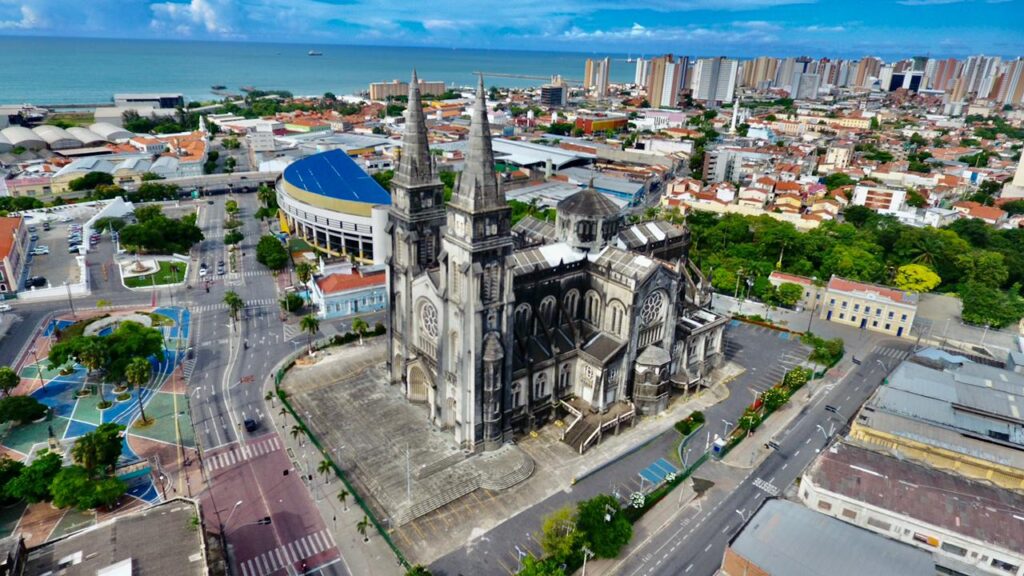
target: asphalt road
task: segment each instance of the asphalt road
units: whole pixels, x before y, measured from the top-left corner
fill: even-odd
[[[703,497],[682,508],[667,526],[622,563],[616,573],[625,576],[689,575],[702,576],[714,574],[719,568],[725,547],[763,500],[785,491],[818,453],[837,435],[841,434],[849,419],[899,361],[891,355],[893,350],[909,351],[912,345],[906,342],[885,341],[863,360],[861,365],[836,384],[821,390],[785,431],[775,437],[781,449],[769,453],[760,464],[746,471],[715,462],[704,465],[716,470],[699,469],[698,477],[729,475],[743,478],[732,490],[711,490]],[[838,415],[825,410],[825,405],[837,406]],[[889,355],[883,355],[879,349],[888,349]]]
[[[675,429],[670,429],[641,448],[541,501],[507,520],[475,540],[435,561],[430,567],[434,573],[448,575],[507,574],[506,565],[515,566],[517,561],[516,547],[538,553],[539,547],[531,535],[539,530],[545,515],[563,506],[601,494],[617,493],[624,498],[630,493],[640,489],[639,472],[666,454],[675,450],[680,438]],[[797,341],[780,339],[777,331],[736,322],[727,329],[727,358],[746,366],[748,370],[728,384],[730,393],[727,398],[704,411],[709,431],[723,434],[724,420],[734,425],[738,417],[753,400],[752,390],[762,390],[776,383],[788,368],[800,364],[806,357],[809,350]],[[687,459],[698,457],[698,451],[694,450]]]

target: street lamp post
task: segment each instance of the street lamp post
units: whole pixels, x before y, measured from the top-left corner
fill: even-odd
[[[63,283],[66,289],[67,296],[69,305],[73,318],[76,318],[76,313],[75,311],[71,294],[70,286],[66,281]]]
[[[581,576],[586,576],[586,563],[589,558],[593,558],[594,554],[587,546],[583,546],[582,550],[584,554],[584,559],[583,563]]]
[[[243,500],[238,500],[234,505],[226,521],[222,523],[220,527],[222,536],[225,534],[226,527],[228,526],[234,514],[237,510],[243,503]]]
[[[723,425],[723,439],[727,437],[728,436],[729,428],[734,424],[724,419],[722,419]]]

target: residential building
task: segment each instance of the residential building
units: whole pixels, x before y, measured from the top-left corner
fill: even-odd
[[[932,576],[936,574],[935,564],[929,553],[855,527],[787,500],[767,499],[762,502],[739,533],[729,541],[725,550],[719,574],[723,576],[819,576],[826,573],[830,576],[896,575],[905,576]]]
[[[409,90],[409,83],[395,79],[390,82],[382,82],[370,83],[369,88],[370,99],[376,101],[388,100],[388,98],[406,96]],[[443,81],[426,81],[420,80],[418,83],[421,94],[426,95],[441,95],[445,93],[447,89]]]
[[[30,241],[24,219],[20,216],[14,217],[0,217],[0,295],[7,295],[18,291],[26,260]]]
[[[737,60],[720,57],[712,58],[698,59],[695,63],[692,82],[694,99],[710,103],[719,103],[733,101],[738,69],[738,64]]]
[[[896,458],[846,442],[840,442],[822,451],[799,480],[799,496],[805,506],[830,517],[928,552],[937,566],[936,574],[987,574],[1003,576],[1021,576],[1024,572],[1024,535],[1021,529],[1020,511],[1024,509],[1024,495],[973,481],[902,458]],[[903,572],[869,572],[864,573],[899,574]]]
[[[838,277],[833,275],[827,285],[819,317],[825,320],[900,337],[909,336],[916,313],[918,298],[916,294],[901,291],[885,286],[859,282]]]
[[[326,264],[321,260],[319,268],[320,273],[310,283],[310,299],[317,309],[317,315],[323,319],[328,319],[377,312],[385,309],[387,305],[387,278],[383,267],[354,268],[347,259],[339,263]]]
[[[575,127],[580,128],[586,134],[602,133],[608,131],[617,132],[626,128],[628,121],[627,115],[612,113],[582,113],[576,116]]]
[[[648,64],[647,81],[645,86],[647,94],[647,99],[652,107],[660,107],[673,108],[678,105],[679,91],[680,87],[684,85],[689,60],[685,56],[676,60],[670,53],[650,60]]]
[[[610,78],[610,58],[606,58],[600,60],[592,59],[587,59],[585,65],[583,89],[594,92],[599,98],[607,95]]]
[[[978,219],[990,225],[997,226],[1003,225],[1008,220],[1008,214],[1004,211],[996,207],[984,205],[974,201],[959,201],[952,205],[952,209],[965,217]]]
[[[197,503],[191,500],[177,498],[162,503],[113,516],[106,516],[96,523],[29,549],[25,569],[27,575],[45,574],[115,576],[133,575],[158,576],[206,576],[212,572],[208,564],[204,525],[200,518],[201,511]]]
[[[638,86],[646,86],[650,62],[642,57],[638,57],[635,64],[636,66],[634,80],[634,84]]]
[[[854,147],[853,143],[847,142],[842,143],[836,143],[829,145],[826,149],[826,153],[820,168],[829,171],[840,171],[848,167],[853,156]]]
[[[794,98],[804,100],[817,100],[818,94],[821,84],[821,76],[817,74],[807,73],[802,73],[794,86],[794,90],[793,94]]]
[[[854,189],[851,204],[866,207],[881,213],[891,213],[901,211],[905,206],[907,192],[905,188],[887,188],[865,185],[856,185]]]
[[[816,307],[820,305],[822,296],[822,289],[816,285],[815,279],[793,274],[786,273],[778,271],[773,271],[768,278],[769,281],[776,289],[783,284],[788,283],[798,285],[803,289],[803,293],[800,299],[797,303],[797,307],[801,309],[811,309],[813,314]]]

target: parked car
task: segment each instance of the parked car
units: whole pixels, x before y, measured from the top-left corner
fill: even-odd
[[[68,253],[78,253],[80,252],[78,244],[71,244],[68,249]]]
[[[200,277],[204,277],[207,275],[208,271],[208,269],[206,268],[200,268],[199,271],[199,275]]]
[[[12,310],[12,306],[8,304],[0,304],[0,312],[7,312]]]
[[[49,254],[49,248],[45,246],[38,246],[32,250],[32,254],[37,255],[44,255]]]
[[[45,221],[43,224],[43,229],[48,231],[49,230],[51,229],[51,225],[49,221]]]
[[[30,240],[32,241],[36,241],[39,239],[38,235],[34,234],[31,234],[30,236]]]
[[[36,232],[36,230],[37,230],[35,226],[29,226],[28,229],[29,232]]]
[[[26,288],[35,287],[41,287],[46,285],[46,281],[45,277],[38,276],[34,276],[29,278],[26,282]]]

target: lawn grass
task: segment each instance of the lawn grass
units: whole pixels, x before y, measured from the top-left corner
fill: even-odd
[[[127,287],[134,288],[145,287],[154,285],[163,285],[183,282],[187,274],[187,266],[181,262],[176,262],[178,269],[177,273],[173,273],[171,269],[172,262],[164,261],[159,261],[160,270],[154,274],[125,278],[124,282]]]

